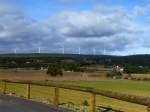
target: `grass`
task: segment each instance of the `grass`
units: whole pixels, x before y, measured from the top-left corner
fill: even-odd
[[[150,74],[132,74],[130,75],[134,78],[145,78],[150,79]]]
[[[60,81],[56,83],[79,85],[87,87],[94,87],[96,88],[108,90],[115,91],[123,93],[132,94],[142,96],[150,96],[150,82],[146,81],[139,81],[121,80],[105,80],[101,81]],[[126,112],[146,112],[146,107],[144,106],[139,105],[122,101],[101,96],[97,96],[97,105],[109,106],[114,108],[117,109],[122,110]],[[76,104],[82,104],[83,101],[86,100],[89,102],[90,102],[90,94],[82,92],[61,89],[60,92],[60,99],[61,103],[68,102],[72,102]],[[33,97],[37,99],[40,99],[49,101],[51,103],[53,102],[54,90],[54,88],[48,87],[35,86],[31,86],[31,90],[32,96]],[[23,84],[8,84],[7,86],[7,90],[9,90],[9,92],[14,92],[19,96],[25,96],[26,94],[26,86]],[[3,87],[1,86],[0,86],[1,88]]]
[[[142,96],[150,96],[150,81],[139,81],[123,80],[104,80],[102,81],[63,81],[63,83],[67,84],[71,84],[83,86],[88,87],[92,87],[96,88],[109,90],[114,91],[130,94]]]

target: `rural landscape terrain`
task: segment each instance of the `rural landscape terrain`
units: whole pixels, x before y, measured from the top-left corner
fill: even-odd
[[[119,56],[110,56],[98,55],[94,56],[90,55],[78,55],[46,54],[11,54],[7,55],[8,54],[0,56],[1,67],[0,72],[0,80],[29,81],[42,83],[46,82],[47,83],[54,83],[59,84],[72,85],[84,87],[89,87],[121,93],[129,94],[138,96],[149,97],[150,93],[150,78],[149,59],[149,55],[143,55],[123,56],[125,57]],[[130,112],[145,112],[148,107],[144,106],[115,99],[106,97],[105,96],[97,95],[96,104],[98,106],[102,106],[106,108],[110,108],[107,110],[109,111],[113,109],[117,111]],[[90,94],[88,93],[71,90],[63,89],[60,92],[60,106],[62,103],[62,106],[71,105],[68,108],[80,110],[83,105],[87,106],[86,110],[90,104]],[[52,103],[54,95],[53,91],[54,88],[32,85],[31,86],[31,98],[35,100],[40,101],[47,103]],[[26,97],[26,88],[25,84],[7,83],[7,94],[9,94],[17,96]],[[3,92],[3,88],[4,90],[3,82],[1,82],[0,87]],[[139,60],[137,64],[137,59],[141,59]]]
[[[150,112],[150,0],[0,0],[0,112]]]

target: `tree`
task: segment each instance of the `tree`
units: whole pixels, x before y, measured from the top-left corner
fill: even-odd
[[[87,100],[84,100],[82,104],[84,106],[89,106],[89,104]]]
[[[148,73],[149,72],[149,68],[145,67],[137,66],[127,66],[124,68],[124,72],[127,73]]]
[[[70,70],[68,71],[74,71],[75,72],[80,71],[80,65],[76,63],[62,63],[62,68],[66,71]]]
[[[57,76],[58,75],[62,76],[63,74],[63,72],[61,66],[58,64],[50,64],[48,68],[47,74],[50,74],[52,76]]]
[[[114,78],[112,77],[121,78],[122,77],[122,73],[115,68],[113,68],[111,72],[107,73],[107,77],[109,77]]]

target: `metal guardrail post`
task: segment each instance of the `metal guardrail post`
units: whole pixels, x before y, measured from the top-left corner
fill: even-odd
[[[55,87],[54,94],[54,104],[57,108],[59,105],[59,88],[57,87]]]
[[[89,112],[96,112],[96,94],[95,93],[91,93],[91,97],[90,110]]]
[[[27,99],[30,99],[31,95],[31,89],[30,84],[27,84]]]

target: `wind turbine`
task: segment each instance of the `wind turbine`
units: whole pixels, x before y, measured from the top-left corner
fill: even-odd
[[[104,47],[103,53],[105,56],[106,52],[105,48]]]
[[[79,56],[81,53],[81,48],[79,46],[78,51]]]
[[[38,51],[39,55],[41,52],[41,48],[39,46]]]
[[[65,54],[65,49],[63,45],[62,50],[62,54]]]
[[[94,47],[93,49],[93,55],[97,54],[96,53],[96,49]]]
[[[17,54],[17,49],[15,47],[14,52],[14,54]]]
[[[134,50],[133,55],[136,55],[136,52]]]

